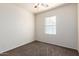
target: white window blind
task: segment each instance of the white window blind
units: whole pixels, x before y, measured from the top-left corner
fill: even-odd
[[[52,16],[50,17],[46,17],[45,20],[45,33],[48,34],[56,34],[56,16]]]

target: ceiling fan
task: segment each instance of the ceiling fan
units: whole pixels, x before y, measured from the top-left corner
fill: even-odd
[[[34,8],[37,8],[41,6],[44,7],[48,7],[48,4],[44,3],[36,3],[35,5],[34,3]]]

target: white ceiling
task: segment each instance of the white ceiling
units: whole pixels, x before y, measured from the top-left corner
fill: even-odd
[[[16,5],[25,9],[33,13],[37,13],[42,12],[48,10],[52,8],[56,8],[58,6],[63,5],[63,3],[45,3],[49,5],[48,7],[44,7],[40,6],[39,8],[34,8],[34,3],[20,3],[16,4]]]

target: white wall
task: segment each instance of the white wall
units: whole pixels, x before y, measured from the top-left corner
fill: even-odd
[[[37,14],[36,15],[36,40],[39,40],[40,41],[49,43],[57,45],[66,47],[70,48],[77,49],[77,4],[70,4],[66,5],[53,9],[46,12],[41,13]],[[56,24],[57,26],[56,32],[57,31],[56,35],[51,35],[45,34],[44,30],[45,32],[44,28],[45,30],[44,23],[45,17],[47,17],[48,16],[56,16],[57,17],[56,21],[57,20]]]
[[[28,43],[33,41],[34,39],[34,15],[26,10],[23,9],[18,7],[11,4],[0,4],[0,53],[2,53],[3,52],[17,47]]]
[[[77,48],[79,53],[79,4],[77,4],[77,6],[78,10],[77,8],[78,15],[77,13],[78,17],[78,41],[77,44],[78,42]]]

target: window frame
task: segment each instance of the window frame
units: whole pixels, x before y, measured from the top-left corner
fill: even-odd
[[[47,34],[56,35],[56,16],[51,16],[47,17],[45,17],[45,34]],[[52,24],[48,24],[51,23],[51,21],[50,23],[51,17],[54,19],[54,17],[55,17],[55,24],[53,24],[53,21]],[[49,30],[48,32],[46,28],[49,27],[47,28],[51,27],[52,28],[51,33]],[[47,21],[48,19],[49,23],[46,23],[46,19]],[[54,30],[55,29],[55,32],[53,32]],[[55,28],[54,28],[54,27],[55,27]]]

